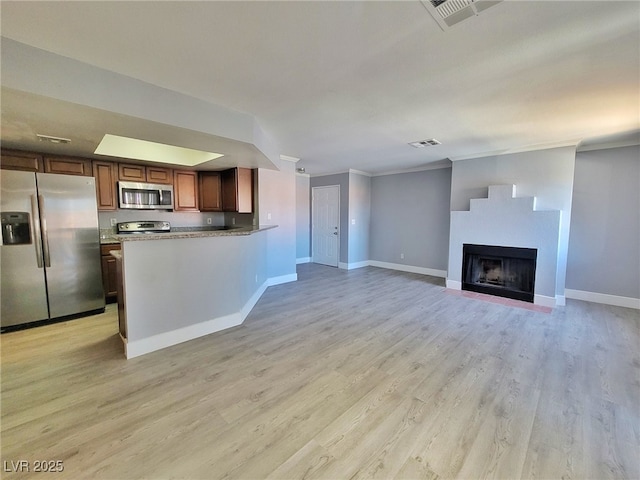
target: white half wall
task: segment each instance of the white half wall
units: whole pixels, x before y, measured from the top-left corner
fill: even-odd
[[[518,196],[536,197],[536,210],[559,210],[561,214],[557,256],[556,290],[552,297],[559,298],[564,296],[571,217],[576,150],[575,146],[562,147],[518,153],[490,156],[452,162],[451,211],[469,211],[471,199],[487,197],[488,185],[517,185]],[[452,268],[450,265],[448,269],[451,275]]]
[[[560,212],[556,210],[546,211],[535,211],[535,198],[531,197],[515,198],[515,185],[489,186],[489,196],[485,199],[471,199],[470,211],[451,211],[450,243],[448,279],[457,282],[462,282],[463,244],[491,245],[537,249],[537,259],[535,279],[535,296],[556,299],[556,279],[560,222]]]

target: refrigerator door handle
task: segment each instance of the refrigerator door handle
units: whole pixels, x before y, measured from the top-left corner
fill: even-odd
[[[31,226],[33,233],[37,264],[37,268],[43,268],[42,239],[41,239],[40,222],[38,216],[37,200],[35,195],[31,195]]]
[[[45,266],[47,268],[51,267],[50,249],[49,248],[48,233],[46,220],[45,205],[44,196],[39,194],[39,200],[41,216],[42,228],[43,249]]]

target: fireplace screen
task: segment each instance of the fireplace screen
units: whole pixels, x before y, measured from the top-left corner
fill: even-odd
[[[531,302],[534,300],[534,287],[537,250],[524,248],[463,244],[463,259],[462,286],[463,290],[468,290]]]

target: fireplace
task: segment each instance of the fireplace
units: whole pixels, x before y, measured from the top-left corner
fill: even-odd
[[[463,244],[462,289],[482,293],[530,302],[534,303],[534,288],[537,253],[537,249],[485,245]]]

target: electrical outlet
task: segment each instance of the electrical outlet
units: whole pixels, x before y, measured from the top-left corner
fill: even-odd
[[[401,253],[400,256],[401,260],[402,259],[406,258],[404,257],[404,253]]]
[[[267,220],[271,220],[272,216],[271,218],[271,213],[269,213],[271,212],[267,213]]]
[[[115,218],[110,218],[110,225],[112,226],[116,226],[117,222],[117,219]]]
[[[212,224],[212,219],[213,218],[209,217],[207,219],[207,224],[210,225]]]
[[[352,225],[355,225],[356,224],[356,220],[354,219],[352,219],[351,222]]]

